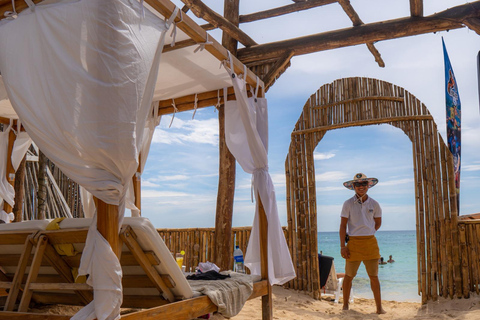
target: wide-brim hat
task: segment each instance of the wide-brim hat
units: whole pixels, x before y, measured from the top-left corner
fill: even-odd
[[[373,177],[369,178],[364,174],[362,173],[359,173],[355,174],[353,179],[345,182],[343,184],[345,187],[351,190],[354,190],[353,183],[358,182],[368,181],[368,188],[372,188],[374,186],[378,183],[378,179]]]

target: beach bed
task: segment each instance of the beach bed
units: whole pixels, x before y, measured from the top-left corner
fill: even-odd
[[[0,253],[0,263],[5,264],[5,272],[2,276],[2,287],[10,290],[4,310],[13,312],[17,297],[21,297],[15,317],[27,312],[31,301],[40,304],[53,304],[86,305],[93,299],[92,288],[85,283],[75,282],[74,271],[79,266],[81,257],[91,219],[65,219],[58,224],[59,230],[46,230],[49,221],[33,221],[4,225],[0,233],[0,244],[11,248]],[[122,241],[122,251],[120,259],[123,275],[123,302],[122,307],[147,309],[123,316],[124,319],[189,319],[219,310],[209,297],[195,294],[186,278],[156,230],[147,218],[125,218],[120,234]],[[251,298],[267,294],[267,280],[254,283]],[[10,312],[0,312],[0,319],[14,319]],[[15,260],[10,252],[15,252]],[[254,281],[252,276],[249,281]],[[20,288],[23,292],[20,296]]]

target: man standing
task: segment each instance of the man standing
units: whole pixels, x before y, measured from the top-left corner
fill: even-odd
[[[378,277],[378,261],[380,257],[378,244],[374,234],[380,228],[382,212],[379,203],[367,195],[368,189],[374,186],[378,183],[378,179],[374,178],[368,178],[362,173],[357,173],[351,181],[344,182],[344,186],[349,189],[355,191],[355,195],[351,198],[344,202],[341,214],[340,235],[341,256],[346,259],[345,270],[346,274],[343,283],[343,309],[348,311],[352,281],[356,274],[361,262],[364,264],[369,278],[376,305],[376,314],[382,314],[387,313],[382,309],[380,283]],[[348,240],[346,239],[347,233],[348,226]]]

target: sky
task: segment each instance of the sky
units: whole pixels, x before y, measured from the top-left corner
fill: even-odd
[[[480,200],[477,189],[480,185],[480,117],[476,59],[480,48],[480,36],[465,27],[461,29],[378,42],[376,46],[386,64],[385,68],[380,68],[365,45],[360,45],[293,57],[290,66],[267,93],[269,109],[269,168],[275,188],[281,225],[287,226],[285,193],[285,161],[292,131],[307,99],[323,85],[345,77],[365,77],[376,78],[403,87],[424,103],[434,118],[441,135],[445,141],[445,99],[444,66],[441,37],[445,42],[458,85],[462,111],[462,159],[460,205],[460,214],[480,213]],[[213,107],[198,110],[192,120],[193,112],[176,113],[172,123],[172,115],[164,115],[155,132],[150,152],[142,178],[142,215],[149,218],[157,228],[214,227],[218,181],[218,114]],[[337,231],[340,223],[340,213],[343,202],[354,194],[341,184],[353,178],[355,173],[361,172],[379,179],[378,185],[369,190],[369,195],[381,204],[383,211],[382,230],[415,230],[415,210],[412,144],[403,131],[387,124],[348,128],[329,131],[314,150],[317,194],[318,231]],[[338,4],[334,4],[261,21],[243,24],[239,26],[259,44],[352,26],[350,20]],[[364,23],[368,23],[409,16],[409,0],[351,0],[352,5]],[[251,198],[251,177],[237,164],[236,186],[233,219],[233,226],[252,226],[255,210]],[[240,0],[240,14],[246,14],[293,3],[286,0]],[[424,0],[424,16],[463,4],[467,1]],[[223,14],[223,0],[203,0],[206,4],[219,13]],[[209,31],[210,35],[221,42],[221,32]],[[172,1],[182,8],[183,2]]]

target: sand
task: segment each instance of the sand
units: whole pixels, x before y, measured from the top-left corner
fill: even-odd
[[[365,320],[369,319],[382,320],[424,320],[428,319],[451,320],[480,320],[480,295],[472,294],[470,299],[447,299],[441,298],[435,302],[430,302],[423,306],[419,303],[409,302],[383,301],[383,307],[388,313],[380,315],[374,313],[376,309],[374,301],[370,299],[356,298],[348,311],[342,311],[342,304],[333,302],[331,297],[323,295],[322,300],[315,300],[307,295],[274,285],[273,290],[273,305],[274,311],[273,320],[308,320],[312,319],[345,320]],[[261,299],[257,298],[247,302],[241,312],[231,320],[261,320]],[[74,315],[81,307],[61,306],[52,306],[50,307],[29,310],[33,312]],[[216,314],[209,320],[219,320],[224,319],[221,315]],[[134,311],[124,309],[123,314]]]
[[[374,313],[376,309],[374,301],[369,299],[355,298],[354,303],[350,305],[350,310],[346,311],[342,311],[342,304],[332,302],[330,297],[320,300],[315,300],[307,295],[279,287],[274,285],[273,290],[273,302],[274,314],[273,319],[286,320],[328,319],[331,320],[340,319],[344,320],[351,319],[407,320],[414,319],[443,319],[476,320],[480,320],[480,295],[473,294],[470,299],[440,299],[436,302],[431,302],[423,306],[419,303],[409,302],[383,301],[383,307],[387,312],[386,314],[378,315]],[[236,320],[261,320],[261,298],[248,301],[240,313],[231,319]],[[221,317],[215,316],[214,318],[221,319]]]

